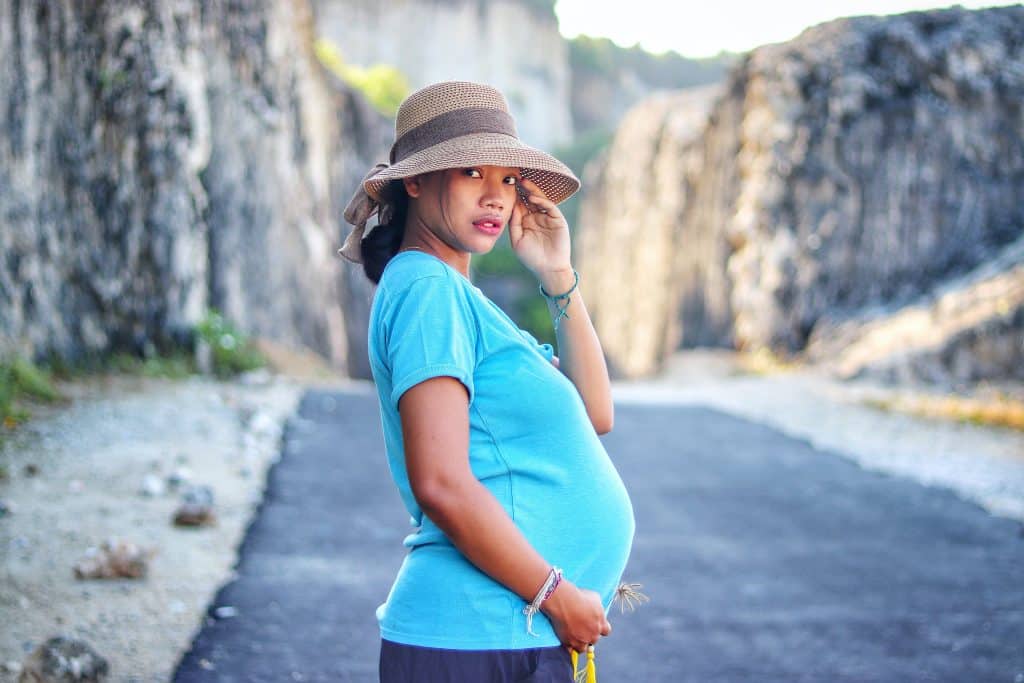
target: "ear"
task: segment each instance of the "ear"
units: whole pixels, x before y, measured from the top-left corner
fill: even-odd
[[[415,198],[420,196],[422,189],[422,178],[420,174],[415,176],[407,177],[402,179],[403,184],[408,195]]]

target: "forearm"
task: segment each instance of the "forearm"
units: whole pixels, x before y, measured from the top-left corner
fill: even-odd
[[[447,536],[459,551],[482,571],[530,603],[547,578],[551,566],[531,545],[498,501],[485,486],[475,479],[467,479],[452,483],[443,491],[436,492],[430,501],[419,501],[424,511]]]
[[[559,306],[565,307],[566,316],[560,318],[556,335],[560,370],[573,382],[580,394],[592,423],[600,434],[611,430],[614,415],[609,376],[602,347],[585,305],[581,281],[568,300],[560,300],[557,306],[554,301],[548,300],[549,309],[553,317],[558,315]],[[546,293],[553,295],[564,293],[572,287],[575,277],[571,268],[543,274],[538,277]]]

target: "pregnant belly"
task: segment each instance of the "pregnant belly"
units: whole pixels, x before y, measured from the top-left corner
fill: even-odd
[[[535,486],[521,486],[514,505],[516,521],[530,542],[547,561],[563,568],[567,577],[577,585],[600,593],[607,604],[624,571],[631,549],[635,528],[633,508],[624,484],[608,458],[592,459],[587,467],[575,468],[567,478],[555,485],[550,482],[533,482]]]

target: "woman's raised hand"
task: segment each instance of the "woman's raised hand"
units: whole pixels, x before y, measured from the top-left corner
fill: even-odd
[[[512,247],[520,261],[539,278],[546,272],[571,269],[571,247],[569,229],[566,219],[555,204],[529,179],[521,179],[520,184],[527,193],[526,202],[518,194],[509,224],[509,234]]]
[[[564,578],[552,594],[541,606],[541,610],[549,619],[561,643],[579,652],[585,652],[588,645],[595,644],[602,637],[610,634],[612,629],[607,619],[599,594],[593,591],[579,588]]]

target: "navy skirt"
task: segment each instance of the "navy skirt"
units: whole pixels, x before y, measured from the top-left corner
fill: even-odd
[[[570,652],[563,646],[502,650],[458,650],[404,645],[382,639],[381,644],[379,669],[380,683],[572,683],[573,679]]]

